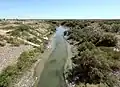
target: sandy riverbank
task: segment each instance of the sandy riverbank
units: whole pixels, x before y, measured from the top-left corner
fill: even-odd
[[[52,41],[55,36],[55,34],[54,34],[50,36],[49,39],[48,45],[47,45],[45,50],[43,54],[38,57],[40,57],[38,61],[36,63],[34,69],[34,76],[36,79],[34,86],[35,87],[36,87],[36,86],[38,83],[38,79],[39,79],[44,68],[44,65],[47,60],[48,59],[50,54],[51,54],[52,50],[52,43],[53,45]]]

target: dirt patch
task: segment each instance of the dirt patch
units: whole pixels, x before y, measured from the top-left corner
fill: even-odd
[[[16,62],[21,53],[32,48],[32,46],[28,45],[21,45],[18,47],[12,47],[8,45],[4,47],[0,47],[0,72],[5,68],[10,65]]]

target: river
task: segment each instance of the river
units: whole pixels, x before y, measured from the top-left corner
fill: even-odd
[[[37,87],[66,87],[65,81],[63,75],[64,71],[64,67],[67,59],[68,57],[68,49],[67,42],[64,38],[64,36],[63,38],[64,34],[65,28],[64,28],[61,26],[56,28],[56,32],[54,37],[52,41],[52,51],[49,57],[44,66],[44,68],[42,72],[39,80],[38,85]]]

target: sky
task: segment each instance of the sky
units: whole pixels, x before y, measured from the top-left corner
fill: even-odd
[[[8,18],[13,19],[13,18],[30,19],[120,19],[120,0],[0,0],[0,18]]]

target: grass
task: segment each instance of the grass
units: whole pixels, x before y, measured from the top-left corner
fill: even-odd
[[[20,76],[21,76],[23,72],[29,69],[32,65],[34,63],[37,61],[37,56],[36,58],[38,52],[39,54],[40,50],[38,49],[33,49],[35,50],[26,51],[22,53],[18,59],[17,63],[15,65],[9,66],[0,74],[0,87],[9,87],[15,80],[16,79]]]

